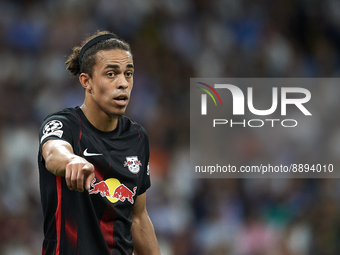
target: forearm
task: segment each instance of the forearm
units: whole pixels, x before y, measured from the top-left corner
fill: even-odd
[[[156,237],[153,226],[149,217],[146,210],[138,217],[134,217],[131,230],[132,232],[134,243],[134,254],[137,255],[160,255],[160,253]]]
[[[72,147],[66,144],[62,141],[53,141],[53,144],[49,141],[43,145],[43,156],[45,160],[45,165],[47,170],[54,174],[58,176],[65,176],[65,170],[67,165],[77,156],[73,154],[73,152]]]
[[[45,160],[45,166],[48,171],[58,176],[65,176],[65,180],[67,185],[70,190],[74,190],[82,192],[84,191],[84,185],[86,190],[89,190],[91,187],[91,182],[95,179],[94,169],[93,165],[83,158],[74,154],[72,146],[68,143],[64,141],[60,140],[50,140],[45,143],[42,148],[42,154]]]

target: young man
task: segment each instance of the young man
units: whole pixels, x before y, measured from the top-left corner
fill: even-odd
[[[132,254],[160,254],[154,230],[145,207],[146,191],[150,186],[148,163],[149,157],[149,146],[146,131],[141,126],[124,115],[133,85],[133,59],[129,45],[109,32],[101,31],[86,40],[81,47],[74,48],[66,63],[68,70],[75,75],[79,75],[79,80],[85,91],[85,99],[82,107],[68,108],[50,115],[45,119],[40,131],[39,166],[41,197],[44,215],[44,231],[43,254],[50,255],[81,255]]]

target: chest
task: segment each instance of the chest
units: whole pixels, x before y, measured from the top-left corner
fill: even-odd
[[[101,137],[90,132],[83,132],[77,144],[75,144],[75,149],[78,153],[78,155],[84,158],[89,162],[93,164],[95,168],[95,179],[92,184],[89,194],[99,198],[102,197],[108,199],[111,203],[122,202],[133,204],[134,200],[142,181],[142,174],[146,169],[147,163],[143,144],[139,136],[132,133],[118,137]]]

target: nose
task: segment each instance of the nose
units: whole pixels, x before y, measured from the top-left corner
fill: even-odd
[[[126,78],[124,74],[120,75],[119,76],[117,82],[117,89],[121,89],[123,90],[128,88],[129,84],[129,83]]]

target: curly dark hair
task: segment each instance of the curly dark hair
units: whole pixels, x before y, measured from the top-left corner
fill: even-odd
[[[132,53],[129,44],[120,38],[118,39],[113,38],[101,41],[92,46],[86,50],[83,56],[81,61],[79,61],[79,54],[83,46],[88,42],[94,38],[101,35],[109,34],[113,35],[118,38],[114,33],[107,31],[97,31],[95,34],[89,37],[82,42],[81,46],[77,46],[72,49],[72,54],[70,54],[65,64],[67,65],[66,69],[74,75],[78,75],[82,73],[87,73],[92,78],[92,69],[96,62],[96,58],[95,56],[98,51],[104,50],[108,50],[119,49],[130,52],[132,56]]]

